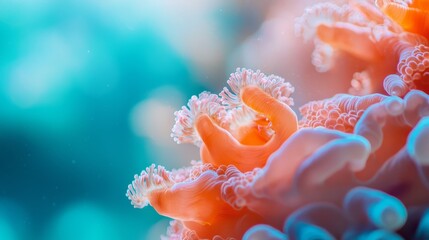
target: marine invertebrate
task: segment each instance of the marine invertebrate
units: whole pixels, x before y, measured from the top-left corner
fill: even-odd
[[[428,114],[427,110],[429,106],[427,100],[427,95],[419,91],[411,91],[405,96],[403,100],[397,97],[390,97],[379,103],[372,105],[364,114],[361,121],[356,125],[354,133],[363,136],[368,139],[371,144],[372,154],[364,170],[358,174],[361,178],[367,179],[373,176],[378,169],[405,145],[409,134],[419,120]]]
[[[306,10],[302,17],[297,19],[296,26],[296,32],[307,40],[316,38],[316,51],[324,51],[332,49],[328,51],[344,51],[364,61],[373,62],[380,60],[383,56],[376,43],[377,39],[376,36],[372,36],[372,30],[377,26],[383,25],[384,31],[396,32],[398,31],[394,24],[390,22],[385,22],[386,17],[371,4],[367,1],[357,1],[347,5],[347,1],[340,1],[336,2],[327,2],[316,4]],[[329,68],[321,67],[325,70],[329,70]],[[326,45],[326,47],[320,47],[320,45]],[[317,64],[316,68],[321,68]]]
[[[314,204],[311,204],[299,209],[290,215],[283,226],[283,231],[292,239],[312,238],[323,239],[332,239],[341,237],[341,232],[343,232],[347,226],[347,219],[346,217],[337,206],[325,203],[318,203]],[[331,216],[339,220],[337,223],[329,222],[323,220],[327,216]]]
[[[282,240],[286,240],[287,238],[284,234],[275,228],[265,224],[261,224],[254,226],[247,231],[243,237],[243,239],[248,240],[257,239],[261,239]]]
[[[401,53],[397,67],[397,74],[391,74],[387,76],[384,80],[383,84],[384,88],[388,94],[402,97],[408,92],[413,89],[421,90],[427,93],[429,92],[428,70],[429,66],[429,49],[425,44],[420,44],[413,47],[408,47],[404,49]]]
[[[236,222],[249,226],[261,220],[258,214],[245,209],[239,210],[235,209],[221,198],[221,187],[223,183],[241,171],[245,172],[264,166],[267,159],[287,138],[297,130],[297,117],[288,105],[293,103],[290,95],[293,91],[292,86],[283,79],[273,75],[267,76],[259,71],[255,71],[244,69],[238,69],[236,73],[232,74],[228,81],[231,91],[226,88],[218,95],[203,92],[198,97],[194,96],[188,101],[188,106],[175,113],[176,117],[176,123],[172,130],[172,136],[178,143],[189,142],[196,144],[201,150],[201,163],[194,162],[193,166],[184,170],[169,172],[162,167],[153,165],[135,177],[127,192],[127,196],[135,207],[142,208],[149,204],[156,209],[158,213],[179,220],[184,226],[202,238],[219,235],[229,237],[240,236],[245,229],[234,230]]]
[[[220,188],[222,184],[226,179],[225,170],[224,166],[217,168],[210,166],[204,166],[204,171],[200,171],[198,164],[189,170],[196,169],[197,175],[190,174],[181,181],[173,181],[175,172],[169,172],[159,165],[156,169],[153,164],[134,179],[127,192],[127,195],[134,207],[141,208],[149,204],[156,209],[158,213],[180,221],[189,230],[186,234],[196,235],[202,238],[212,237],[218,235],[222,236],[226,235],[232,237],[242,234],[243,229],[236,228],[235,225],[238,223],[250,226],[258,221],[259,217],[255,214],[248,211],[237,211],[225,202],[221,200],[220,193]]]
[[[347,54],[361,61],[360,70],[354,73],[349,94],[341,92],[330,98],[307,103],[299,107],[302,117],[299,121],[291,107],[293,86],[280,77],[246,69],[236,69],[227,82],[230,88],[224,88],[220,94],[203,93],[190,99],[188,105],[175,113],[176,123],[172,130],[172,136],[177,143],[192,143],[199,147],[201,160],[192,162],[190,167],[169,171],[162,167],[153,165],[135,177],[126,194],[135,207],[153,206],[158,213],[173,218],[166,239],[349,239],[396,239],[409,238],[424,239],[427,235],[429,196],[429,102],[426,85],[428,47],[424,37],[409,32],[390,19],[370,1],[341,0],[313,5],[298,21],[298,30],[304,38],[316,40],[313,62],[320,71],[326,71],[335,66],[335,59]],[[409,7],[426,8],[418,1],[407,3]],[[336,222],[325,220],[334,217]],[[386,0],[382,4],[391,4]]]
[[[222,185],[223,199],[238,209],[247,208],[266,218],[274,226],[279,226],[287,216],[297,209],[313,201],[330,201],[344,194],[350,187],[355,185],[350,176],[355,172],[363,168],[370,152],[370,146],[366,139],[359,136],[322,128],[315,129],[301,129],[289,139],[272,155],[263,169],[239,174],[230,178]],[[349,179],[345,177],[340,183],[334,180],[340,172],[349,175]],[[323,185],[323,193],[317,190]]]
[[[318,101],[312,101],[300,107],[300,110],[302,117],[299,122],[301,128],[309,127],[313,128],[318,127],[325,127],[329,129],[334,129],[346,132],[353,132],[354,127],[359,118],[360,118],[366,109],[373,104],[381,101],[387,97],[380,94],[374,94],[362,96],[356,96],[345,94],[339,94],[331,98]]]
[[[410,89],[418,89],[426,92],[427,94],[429,91],[428,73],[429,63],[429,47],[425,45],[421,44],[412,48],[402,54],[397,68],[398,72],[406,85]]]
[[[405,207],[400,200],[381,191],[376,190],[363,187],[357,187],[348,192],[344,199],[343,204],[344,208],[348,214],[353,216],[353,224],[358,225],[367,224],[376,228],[382,229],[390,231],[394,231],[400,228],[404,225],[407,218],[407,212]]]
[[[228,82],[233,92],[225,88],[220,94],[221,100],[213,95],[205,93],[198,97],[192,97],[188,104],[188,108],[184,108],[176,113],[176,123],[174,127],[172,136],[179,142],[185,141],[197,143],[202,142],[201,148],[201,158],[204,163],[210,163],[216,166],[233,164],[243,171],[249,171],[256,167],[262,167],[271,153],[275,151],[287,138],[297,130],[297,119],[296,115],[289,106],[292,102],[289,96],[293,91],[291,85],[278,76],[267,76],[259,71],[254,72],[246,69],[237,69],[237,72],[232,74]]]
[[[143,207],[148,201],[159,213],[181,221],[172,226],[180,236],[188,235],[200,238],[219,236],[224,237],[237,237],[242,235],[246,229],[257,224],[267,224],[275,228],[281,228],[284,219],[307,219],[312,220],[303,228],[292,230],[296,220],[289,220],[285,232],[289,237],[298,238],[309,231],[325,238],[343,236],[347,239],[352,239],[358,236],[398,236],[391,230],[398,230],[404,223],[404,218],[400,218],[398,223],[378,218],[383,215],[358,215],[363,213],[372,214],[373,206],[357,211],[358,206],[365,207],[365,199],[388,193],[399,199],[394,201],[396,205],[406,204],[411,205],[422,204],[429,197],[427,161],[429,154],[427,145],[429,138],[428,124],[429,96],[419,91],[411,91],[403,100],[394,96],[388,97],[375,95],[367,99],[376,99],[375,103],[362,101],[367,108],[365,112],[357,121],[353,133],[346,133],[341,131],[318,127],[301,129],[288,138],[277,151],[272,154],[262,169],[256,167],[251,171],[242,171],[233,164],[228,166],[215,166],[210,163],[194,162],[192,167],[180,171],[168,172],[164,168],[152,166],[142,173],[140,177],[136,177],[127,194],[136,207]],[[312,215],[324,210],[347,219],[347,228],[330,227],[320,221],[314,222]],[[247,235],[252,236],[265,236],[266,226],[252,229]],[[399,144],[386,143],[384,139],[392,139],[391,133],[400,134]],[[407,192],[397,192],[398,184],[405,184],[414,186]],[[366,186],[384,191],[366,191],[350,190],[358,186]],[[372,232],[362,232],[361,228],[368,225],[380,229]],[[357,99],[366,99],[362,97],[353,97],[349,109],[359,105]],[[334,206],[341,203],[344,198],[346,210],[339,210]],[[331,202],[333,207],[320,207],[318,202]],[[371,164],[370,154],[383,161]],[[369,171],[370,178],[361,177],[360,173]],[[235,225],[247,226],[236,231]],[[353,214],[355,220],[351,221],[347,215]],[[352,209],[353,213],[348,213],[346,209]],[[404,131],[390,128],[404,128]],[[381,208],[386,210],[390,214],[390,208]],[[268,230],[269,234],[279,235]],[[367,200],[371,205],[375,201]],[[380,203],[381,207],[389,204]],[[403,210],[399,216],[406,214]],[[402,146],[408,146],[405,150]]]
[[[429,14],[429,4],[424,0],[402,0],[398,1],[386,0],[376,0],[375,2],[378,7],[388,16],[403,27],[407,31],[413,32],[422,35],[426,37],[429,36],[429,26],[426,24],[428,20]]]
[[[407,211],[404,205],[398,199],[383,192],[374,189],[363,187],[354,187],[344,197],[341,205],[337,205],[330,203],[311,203],[293,212],[287,219],[282,227],[282,231],[278,230],[266,225],[260,224],[253,227],[246,232],[243,239],[269,239],[267,238],[257,238],[261,236],[269,236],[273,239],[347,239],[402,239],[395,231],[403,226],[407,218]],[[326,221],[327,218],[335,219],[335,221]]]
[[[336,1],[316,4],[307,10],[296,22],[297,33],[307,40],[314,39],[315,48],[312,61],[316,68],[321,72],[328,71],[336,65],[334,59],[340,57],[342,52],[362,61],[361,69],[353,74],[349,94],[362,95],[373,93],[384,93],[405,95],[407,89],[401,86],[401,91],[393,92],[390,86],[391,78],[385,80],[386,75],[394,73],[399,58],[407,51],[420,44],[425,44],[427,40],[419,35],[405,31],[369,1]],[[376,2],[394,2],[385,0]],[[396,6],[396,3],[391,3]]]

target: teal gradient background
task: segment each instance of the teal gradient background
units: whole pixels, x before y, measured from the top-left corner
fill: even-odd
[[[174,119],[173,112],[186,102],[189,97],[206,89],[218,92],[225,83],[228,74],[236,68],[230,55],[244,40],[258,29],[272,0],[262,4],[257,1],[204,1],[192,0],[162,1],[134,0],[127,1],[111,0],[76,0],[8,0],[0,2],[0,240],[36,239],[57,240],[79,239],[86,240],[104,239],[155,239],[166,230],[168,219],[160,217],[152,208],[134,209],[125,195],[127,186],[136,174],[152,163],[162,164],[171,169],[188,164],[190,160],[198,158],[197,148],[190,146],[177,146],[169,136]]]

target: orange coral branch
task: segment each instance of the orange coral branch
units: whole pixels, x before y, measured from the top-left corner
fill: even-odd
[[[427,37],[429,33],[429,12],[427,7],[427,3],[422,3],[422,1],[411,1],[417,4],[409,4],[405,1],[380,0],[376,0],[376,5],[387,15],[403,27],[407,31],[420,34]]]
[[[381,56],[374,42],[368,37],[372,33],[370,28],[359,27],[350,23],[338,22],[340,23],[329,24],[331,25],[324,24],[320,24],[317,28],[317,35],[319,39],[328,44],[340,50],[348,53],[360,59],[371,62],[375,61],[380,60]]]
[[[201,149],[203,162],[211,163],[215,166],[229,164],[233,164],[242,171],[249,171],[256,167],[260,167],[264,166],[266,161],[270,154],[276,150],[287,138],[297,130],[297,119],[295,113],[285,104],[278,101],[264,92],[259,87],[249,86],[243,89],[241,97],[244,103],[259,113],[263,114],[269,119],[273,126],[271,126],[275,133],[271,139],[263,145],[253,146],[244,145],[240,143],[235,139],[226,131],[213,123],[207,116],[202,116],[196,120],[196,127],[205,145]]]
[[[188,108],[184,107],[176,113],[176,123],[173,128],[172,135],[177,142],[192,142],[201,147],[201,158],[203,162],[212,164],[216,167],[223,165],[233,164],[242,171],[249,171],[256,167],[262,167],[270,154],[276,150],[287,138],[297,130],[297,116],[287,104],[293,104],[290,94],[294,91],[293,87],[283,79],[274,75],[266,76],[259,71],[254,72],[246,69],[237,69],[236,73],[232,74],[228,82],[231,88],[232,92],[226,88],[221,93],[222,100],[216,95],[204,92],[197,97],[193,96],[188,103]]]

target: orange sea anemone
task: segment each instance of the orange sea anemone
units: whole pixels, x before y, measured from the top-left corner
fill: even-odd
[[[195,163],[196,164],[186,170],[169,172],[162,167],[153,165],[149,167],[139,175],[136,175],[126,194],[135,208],[142,208],[149,204],[160,214],[178,220],[190,232],[200,238],[210,238],[217,235],[220,236],[235,237],[240,236],[244,233],[243,225],[249,227],[260,222],[260,217],[256,214],[245,209],[240,211],[236,210],[226,202],[221,199],[221,185],[227,180],[226,167],[224,166],[217,168],[207,165]],[[178,182],[173,179],[180,179]],[[235,226],[239,223],[240,227]]]
[[[313,40],[315,48],[312,61],[318,71],[323,72],[336,67],[336,61],[346,55],[356,59],[358,63],[357,72],[352,72],[349,93],[339,92],[331,98],[308,102],[298,107],[302,116],[300,120],[292,109],[294,87],[282,78],[247,69],[239,69],[230,75],[227,86],[218,95],[205,92],[190,98],[188,105],[175,113],[176,121],[171,134],[177,143],[192,143],[200,148],[200,160],[191,162],[191,166],[170,171],[161,166],[152,165],[135,177],[126,194],[134,207],[140,208],[150,205],[160,214],[173,219],[164,239],[277,239],[281,240],[310,238],[319,239],[429,239],[429,77],[429,45],[426,39],[428,29],[426,16],[429,6],[427,1],[394,1],[386,0],[374,1],[337,0],[310,6],[297,22],[297,32],[306,40]]]
[[[297,19],[296,25],[297,33],[305,39],[314,39],[315,48],[312,57],[312,61],[318,71],[325,72],[335,67],[335,59],[341,56],[341,52],[347,54],[357,59],[362,63],[361,70],[351,74],[352,81],[349,93],[356,95],[364,95],[372,93],[389,93],[405,95],[408,89],[401,86],[401,92],[395,92],[390,88],[392,79],[387,79],[388,83],[384,83],[387,75],[396,73],[396,68],[399,58],[404,55],[403,53],[416,46],[428,42],[424,37],[405,31],[369,1],[339,1],[332,3],[320,3],[313,6],[306,11],[303,16]]]
[[[293,110],[289,107],[293,102],[290,96],[294,89],[289,83],[277,76],[267,76],[259,71],[255,71],[244,69],[238,69],[236,73],[232,73],[228,82],[232,92],[226,88],[220,93],[221,98],[214,94],[204,93],[197,97],[192,97],[188,103],[188,108],[184,107],[176,113],[176,121],[172,135],[178,143],[185,142],[192,142],[200,146],[202,161],[216,166],[232,164],[242,171],[249,171],[257,167],[263,167],[269,155],[273,152],[292,134],[297,130],[297,117]]]
[[[400,25],[407,31],[419,34],[428,37],[429,35],[429,5],[428,1],[424,0],[376,0],[375,2],[378,7],[389,17]]]

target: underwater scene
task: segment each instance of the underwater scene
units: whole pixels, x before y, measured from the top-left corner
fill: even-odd
[[[111,240],[136,239],[189,240],[206,239],[221,240],[358,239],[362,240],[429,239],[429,0],[247,0],[126,0],[76,0],[8,0],[0,2],[0,231],[0,240]]]

